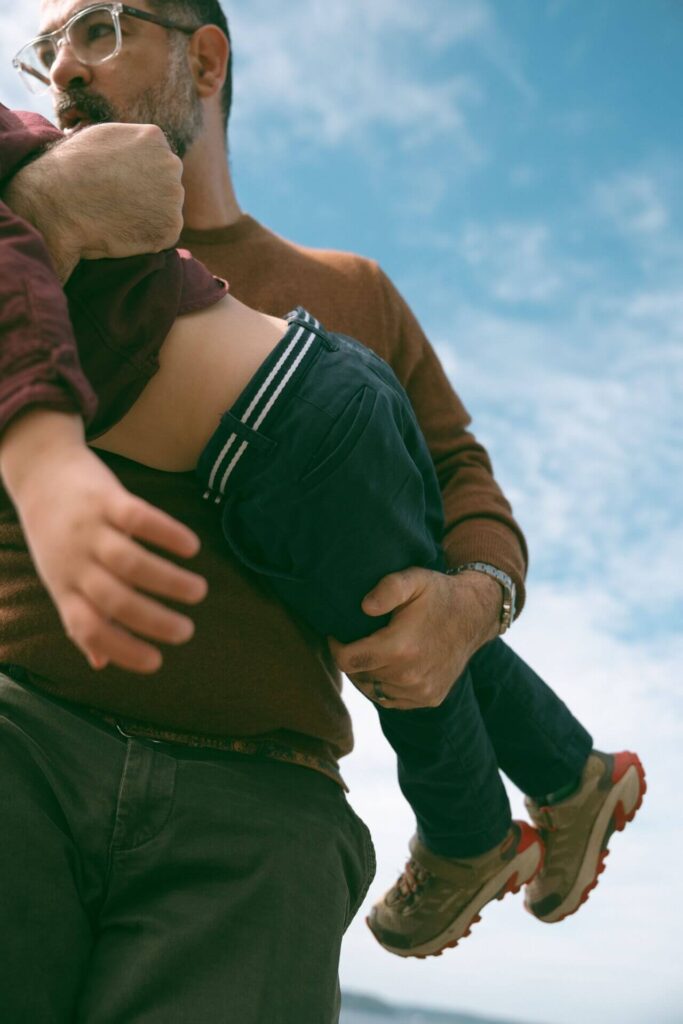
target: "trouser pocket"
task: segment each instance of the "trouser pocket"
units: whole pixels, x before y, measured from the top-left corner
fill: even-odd
[[[357,914],[367,894],[376,872],[376,855],[370,831],[365,823],[352,808],[344,797],[345,807],[351,831],[354,837],[356,856],[352,859],[351,870],[347,869],[347,878],[349,882],[349,907],[345,927],[345,931]]]

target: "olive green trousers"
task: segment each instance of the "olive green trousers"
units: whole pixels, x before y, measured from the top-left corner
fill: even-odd
[[[244,756],[126,737],[90,715],[0,674],[0,1016],[4,1024],[328,1024],[339,1020],[338,958],[343,934],[363,899],[374,872],[374,853],[367,828],[349,807],[341,787],[312,769]]]

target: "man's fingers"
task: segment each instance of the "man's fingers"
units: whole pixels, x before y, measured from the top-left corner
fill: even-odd
[[[351,644],[345,645],[331,637],[327,638],[330,650],[337,666],[366,697],[378,705],[404,709],[419,706],[409,700],[405,700],[405,694],[390,683],[382,682],[381,675],[387,671],[387,662],[377,641],[386,630],[380,630],[371,636]],[[378,700],[380,694],[391,699],[385,702]]]
[[[371,636],[350,644],[343,644],[332,637],[328,637],[328,642],[332,655],[339,670],[348,675],[381,670],[385,665],[385,659],[381,650],[378,646],[378,636],[385,631],[381,630]]]
[[[395,620],[368,637],[347,645],[340,644],[335,640],[328,638],[332,655],[339,669],[347,675],[370,672],[375,675],[383,673],[393,678],[403,665],[412,664],[418,659],[420,653],[412,636],[406,636],[404,632],[398,628]]]
[[[131,589],[102,567],[94,565],[89,567],[81,582],[80,589],[91,604],[103,617],[120,626],[126,627],[139,635],[155,641],[171,644],[183,643],[190,639],[194,632],[194,625],[192,620]]]
[[[96,551],[97,558],[104,567],[131,586],[155,595],[188,604],[197,604],[207,595],[207,584],[205,578],[176,565],[165,558],[151,552],[116,530],[112,530],[101,538]]]
[[[378,616],[388,614],[414,598],[422,588],[423,581],[420,575],[422,570],[410,568],[405,570],[387,575],[366,595],[362,602],[362,608],[365,613],[372,616]]]
[[[377,679],[368,678],[364,675],[349,677],[351,681],[364,696],[379,707],[398,710],[411,710],[420,706],[416,701],[412,700],[396,688]]]
[[[186,526],[171,516],[141,499],[133,498],[126,493],[121,502],[113,503],[108,516],[113,526],[128,534],[179,556],[189,558],[197,554],[201,546],[198,536]]]

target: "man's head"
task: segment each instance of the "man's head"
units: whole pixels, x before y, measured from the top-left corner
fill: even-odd
[[[117,121],[157,124],[166,134],[173,149],[182,157],[201,133],[208,114],[212,125],[224,128],[230,112],[231,96],[231,52],[227,23],[217,0],[131,0],[130,6],[118,4],[104,5],[114,10],[95,13],[87,32],[94,38],[103,33],[114,35],[101,21],[113,17],[120,27],[121,48],[114,56],[99,63],[89,63],[77,46],[64,39],[54,52],[49,73],[56,115],[61,127],[71,129],[90,123]],[[40,33],[59,31],[75,14],[94,6],[94,0],[43,0]],[[163,25],[140,16],[145,14],[162,21]]]
[[[149,0],[149,6],[150,10],[166,18],[185,20],[190,19],[190,24],[205,26],[211,25],[219,28],[228,40],[228,54],[225,77],[221,93],[221,106],[226,126],[229,120],[232,104],[232,52],[231,39],[227,19],[218,0]]]

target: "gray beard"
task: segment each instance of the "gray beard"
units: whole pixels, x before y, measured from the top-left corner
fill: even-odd
[[[57,118],[76,107],[92,124],[119,122],[135,124],[155,124],[163,131],[173,152],[182,159],[200,132],[203,122],[201,104],[192,87],[192,81],[187,69],[186,57],[184,52],[171,52],[167,79],[163,82],[148,88],[125,110],[117,108],[105,98],[84,88],[76,87],[61,95],[59,101],[54,104]]]

